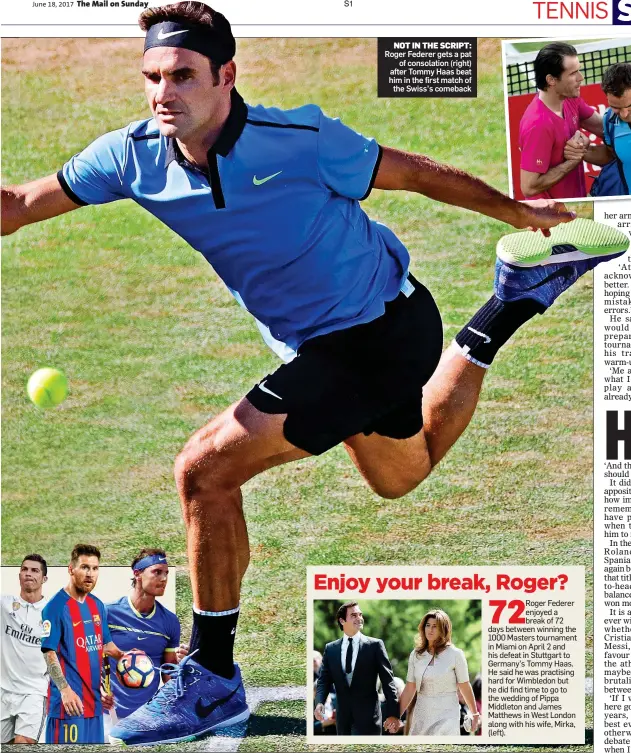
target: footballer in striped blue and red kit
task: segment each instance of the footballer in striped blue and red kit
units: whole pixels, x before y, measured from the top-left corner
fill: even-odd
[[[106,696],[102,702],[101,687],[104,655],[119,657],[123,654],[111,641],[105,605],[90,593],[97,583],[100,554],[97,548],[89,545],[78,545],[73,552],[69,567],[70,583],[50,599],[43,612],[43,628],[42,647],[46,660],[50,677],[48,697],[48,718],[45,742],[53,744],[103,743],[103,705],[111,706],[111,696]]]

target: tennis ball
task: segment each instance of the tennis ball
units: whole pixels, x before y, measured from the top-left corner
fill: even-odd
[[[61,403],[66,397],[68,393],[68,382],[66,376],[59,370],[52,368],[43,368],[36,371],[30,376],[27,386],[27,390],[29,397],[34,404],[41,408],[48,408],[53,407]]]

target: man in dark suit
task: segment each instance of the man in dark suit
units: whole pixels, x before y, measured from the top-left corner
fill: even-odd
[[[388,716],[384,725],[385,729],[398,729],[399,707],[392,669],[385,647],[381,640],[365,636],[360,632],[364,622],[361,610],[356,602],[347,602],[341,606],[337,613],[336,620],[345,637],[328,644],[325,649],[316,689],[314,717],[322,722],[325,701],[333,685],[337,695],[336,726],[338,735],[380,735],[382,731],[380,703],[376,687],[378,676],[381,680],[386,700],[386,712]]]

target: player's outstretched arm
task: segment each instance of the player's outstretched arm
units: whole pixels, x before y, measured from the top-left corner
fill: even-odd
[[[1,235],[7,235],[12,234],[24,226],[51,218],[79,208],[79,206],[69,198],[62,188],[56,174],[17,186],[8,186],[0,188],[1,198],[2,221]]]
[[[407,190],[419,193],[438,201],[472,210],[519,228],[532,228],[545,230],[575,218],[575,214],[567,211],[561,206],[546,201],[544,206],[517,202],[488,185],[481,180],[457,168],[436,162],[428,157],[384,147],[374,187],[387,190]]]
[[[48,672],[51,680],[56,686],[60,692],[63,705],[66,712],[71,716],[79,716],[83,714],[83,704],[79,697],[69,685],[62,671],[59,660],[55,651],[51,650],[46,650],[44,654]]]

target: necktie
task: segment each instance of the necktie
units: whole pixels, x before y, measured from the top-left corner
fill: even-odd
[[[345,666],[345,670],[346,674],[350,674],[352,671],[352,661],[353,643],[352,639],[349,639],[348,642],[346,655]]]

